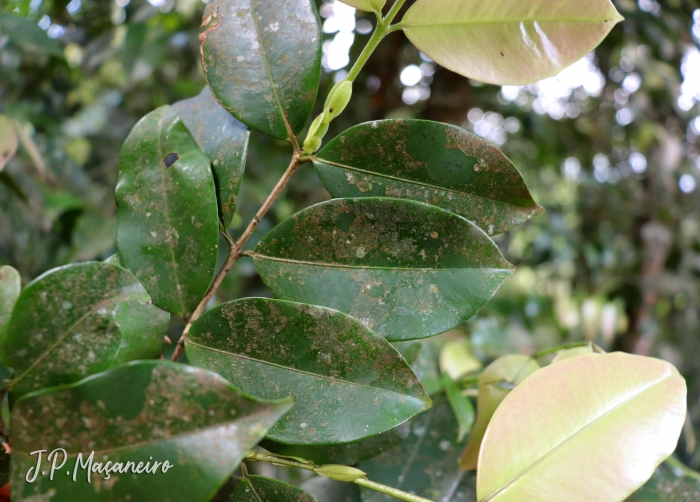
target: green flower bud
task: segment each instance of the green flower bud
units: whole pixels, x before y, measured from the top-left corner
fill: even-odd
[[[346,482],[352,482],[358,479],[366,476],[366,473],[358,469],[351,467],[340,465],[332,465],[324,465],[315,469],[315,472],[320,475],[337,481]]]
[[[322,138],[315,136],[309,136],[305,141],[303,147],[305,153],[310,155],[316,152],[321,146],[322,142]]]
[[[322,139],[326,134],[330,125],[325,121],[326,116],[325,113],[321,113],[313,122],[309,130],[307,137],[318,137]]]
[[[340,115],[349,103],[352,96],[352,81],[343,81],[336,85],[331,91],[324,107],[324,114],[326,115],[325,122],[329,123]]]

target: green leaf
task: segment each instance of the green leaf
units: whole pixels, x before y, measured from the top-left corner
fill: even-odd
[[[659,464],[675,451],[687,410],[685,381],[671,364],[660,360],[620,353],[582,355],[542,368],[526,379],[505,398],[494,414],[482,443],[477,470],[478,497],[481,502],[537,500],[545,492],[548,499],[572,502],[599,500],[614,502],[623,500],[647,481]]]
[[[234,116],[252,128],[279,139],[286,139],[302,130],[312,110],[317,94],[321,71],[322,40],[318,15],[312,0],[280,0],[273,2],[258,0],[212,0],[206,6],[200,39],[203,67],[207,80],[218,100]]]
[[[373,458],[403,441],[408,436],[410,429],[408,422],[404,422],[398,426],[377,435],[362,440],[344,444],[321,446],[299,445],[287,445],[266,439],[261,442],[261,446],[274,453],[291,457],[303,458],[313,462],[318,465],[332,464],[353,465],[361,461]]]
[[[12,492],[24,500],[50,499],[54,502],[136,500],[208,501],[231,474],[249,450],[290,407],[292,402],[261,402],[241,394],[220,376],[194,367],[161,361],[141,361],[119,367],[74,384],[33,393],[18,401],[12,412]],[[163,472],[141,474],[110,472],[94,472],[90,474],[77,463],[80,459],[84,464],[93,450],[93,468],[129,462],[168,462],[172,467]],[[50,481],[51,463],[47,461],[47,454],[60,446],[70,457]],[[29,453],[46,448],[41,468],[47,475],[38,475],[33,483],[26,482],[25,476],[37,462],[37,456]],[[61,464],[64,455],[57,453],[57,465]]]
[[[220,216],[225,227],[229,226],[235,212],[239,190],[245,167],[249,136],[249,129],[221,107],[207,85],[198,96],[174,104],[173,108],[187,127],[200,148],[210,158],[217,189]]]
[[[256,268],[266,284],[277,297],[329,307],[351,315],[379,334],[391,341],[418,339],[445,332],[472,316],[488,301],[512,270],[512,266],[504,259],[497,247],[483,231],[462,217],[422,203],[398,199],[376,198],[337,199],[310,207],[283,221],[260,241],[254,252]]]
[[[397,119],[371,122],[350,128],[334,139],[316,155],[315,167],[323,183],[333,197],[371,197],[376,196],[411,199],[437,206],[465,217],[490,234],[499,234],[544,211],[533,199],[519,171],[502,152],[485,141],[458,127],[430,121]]]
[[[14,369],[16,376],[11,384],[14,395],[22,395],[36,389],[75,382],[89,375],[105,370],[129,359],[142,359],[158,357],[169,325],[169,315],[153,306],[146,291],[129,271],[120,267],[103,263],[84,263],[62,267],[48,272],[25,287],[18,299],[0,349],[0,357],[3,364]]]
[[[514,2],[507,0],[495,0],[484,2],[461,0],[416,0],[400,23],[406,35],[416,47],[442,66],[472,79],[498,85],[518,85],[532,83],[555,75],[593,50],[622,19],[610,0],[591,0],[586,2],[537,0]]]
[[[444,373],[442,378],[447,398],[458,422],[459,428],[457,442],[461,443],[472,428],[475,420],[475,413],[474,408],[470,400],[461,393],[461,389],[452,379],[449,374]]]
[[[121,260],[139,279],[151,296],[156,305],[174,314],[185,317],[191,314],[206,293],[215,271],[219,238],[219,227],[215,185],[208,158],[200,151],[191,135],[170,106],[164,106],[150,113],[137,124],[127,138],[122,148],[119,161],[119,181],[115,192],[117,207],[117,243]]]
[[[500,358],[493,362],[483,371],[479,378],[479,391],[477,405],[477,418],[472,430],[468,444],[460,459],[460,467],[465,470],[471,470],[476,468],[481,444],[485,433],[495,411],[512,389],[540,368],[539,364],[529,356],[521,355],[509,355]]]
[[[455,443],[459,427],[452,410],[446,399],[441,396],[435,399],[434,407],[421,415],[413,422],[410,437],[396,447],[374,459],[360,463],[359,468],[367,473],[367,477],[374,481],[433,500],[463,500],[452,493],[464,474],[459,468],[457,460],[465,442]],[[363,502],[394,502],[395,498],[361,487]]]
[[[299,488],[284,482],[274,479],[253,475],[243,479],[238,486],[236,491],[231,502],[316,502],[316,499]]]
[[[14,156],[17,150],[19,142],[12,119],[4,115],[0,114],[0,171],[2,171],[5,166]]]
[[[0,13],[0,35],[9,35],[10,41],[26,50],[54,56],[63,59],[64,55],[61,46],[54,40],[48,37],[47,33],[34,22],[30,21],[19,15],[14,13]]]
[[[13,310],[21,291],[21,276],[17,270],[10,266],[2,266],[0,269],[0,341],[4,339],[4,334],[9,322]]]
[[[339,0],[344,3],[353,7],[359,10],[369,12],[381,12],[387,0]]]
[[[209,311],[194,323],[186,343],[186,355],[192,364],[218,372],[244,392],[260,398],[273,399],[289,396],[294,398],[295,408],[269,432],[268,439],[287,444],[322,445],[345,443],[376,435],[397,426],[430,406],[430,399],[409,367],[397,351],[385,340],[369,331],[358,321],[338,312],[321,307],[260,298],[250,298],[227,303]]]
[[[698,495],[700,492],[700,480],[685,476],[679,477],[672,473],[665,465],[661,465],[655,472],[651,479],[641,488],[625,501],[628,502],[697,502]]]

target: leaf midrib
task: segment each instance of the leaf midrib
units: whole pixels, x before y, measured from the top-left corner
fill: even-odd
[[[251,16],[256,33],[257,38],[259,42],[261,56],[266,70],[277,108],[289,138],[293,138],[294,134],[287,122],[285,111],[279,98],[276,87],[269,64],[265,47],[256,18],[255,8],[251,3]]]
[[[574,22],[595,24],[615,20],[615,18],[578,18],[568,17],[546,18],[535,18],[529,17],[518,19],[496,19],[474,20],[469,20],[453,22],[444,22],[442,23],[434,22],[422,24],[415,24],[406,23],[402,21],[400,25],[402,29],[413,28],[442,27],[447,26],[455,27],[493,24],[509,24],[529,22]]]
[[[288,371],[299,373],[312,377],[331,381],[337,383],[360,387],[375,390],[379,390],[400,396],[403,398],[410,397],[425,403],[426,401],[415,395],[408,393],[404,394],[396,391],[380,387],[376,387],[348,380],[342,380],[326,375],[318,374],[296,368],[281,365],[277,363],[262,360],[241,354],[235,354],[224,350],[211,347],[194,342],[190,336],[185,343],[213,352],[222,354],[234,358],[238,358],[274,367]]]
[[[131,296],[130,293],[124,293],[108,298],[95,304],[73,324],[48,348],[23,372],[11,381],[10,387],[14,387],[18,383],[31,372],[47,357],[60,345],[64,342],[67,338],[77,327],[98,310],[111,302],[120,302],[127,299]]]
[[[370,171],[324,159],[319,157],[317,161],[320,163],[335,167],[368,175],[375,176],[399,182],[406,183],[441,191],[470,197],[475,199],[484,200],[496,204],[500,204],[521,209],[536,209],[539,207],[536,203],[532,206],[519,206],[512,203],[476,194],[472,192],[468,192],[439,186],[415,180],[410,180],[405,178],[401,178],[387,174]]]
[[[565,446],[568,442],[577,437],[584,431],[607,417],[617,410],[621,408],[642,395],[652,388],[668,380],[675,375],[669,374],[660,379],[653,382],[622,402],[571,434],[559,444],[509,480],[495,491],[477,502],[490,502],[513,486],[517,482],[522,479],[537,466],[549,458],[556,452]]]
[[[341,263],[323,263],[275,257],[252,252],[245,255],[252,258],[298,265],[303,265],[330,268],[362,270],[404,271],[431,272],[441,271],[448,272],[453,272],[469,270],[479,270],[488,273],[492,273],[505,272],[512,273],[513,269],[508,268],[482,267],[442,268],[385,267],[386,266],[379,267],[339,264]]]

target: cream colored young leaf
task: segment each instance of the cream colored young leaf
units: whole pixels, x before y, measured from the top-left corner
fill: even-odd
[[[417,0],[407,12],[401,23],[404,31],[414,45],[442,66],[470,78],[483,82],[501,85],[518,85],[530,83],[555,75],[593,50],[622,19],[610,0],[588,0],[583,2],[574,0],[527,0],[523,1],[501,0]]]
[[[341,0],[341,2],[356,8],[356,9],[369,12],[377,11],[381,12],[382,9],[386,2],[386,0]]]
[[[529,356],[523,355],[507,355],[494,361],[484,370],[479,378],[479,389],[477,407],[477,418],[471,433],[469,441],[460,459],[460,467],[464,470],[472,470],[476,468],[481,443],[488,425],[495,411],[512,389],[540,368],[539,364]]]
[[[618,502],[624,500],[651,477],[657,466],[675,450],[686,414],[686,383],[674,366],[661,360],[620,353],[583,355],[565,360],[537,371],[509,394],[495,412],[482,442],[477,471],[477,494],[479,502]]]

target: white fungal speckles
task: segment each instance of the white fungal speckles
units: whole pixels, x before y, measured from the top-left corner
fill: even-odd
[[[439,444],[439,446],[440,450],[445,451],[445,452],[449,450],[451,445],[450,446],[450,442],[447,440],[442,440]]]
[[[72,308],[73,304],[72,303],[67,301],[63,301],[61,305],[64,310],[68,310]]]
[[[371,123],[371,127],[375,129],[378,128],[378,123],[375,121]]]
[[[430,288],[433,293],[438,293],[438,291],[439,291],[437,286],[435,285],[431,285]]]
[[[276,22],[269,25],[269,30],[274,33],[275,31],[276,33],[279,29],[279,24],[280,23]]]
[[[301,423],[300,426],[300,428],[305,429],[306,429],[307,425],[306,423]]]
[[[489,235],[493,235],[494,231],[494,225],[492,224],[490,224],[488,228],[488,231]]]
[[[243,56],[238,56],[236,61],[240,63],[245,61],[247,59]]]
[[[150,232],[150,233],[153,238],[156,238],[157,237],[157,233],[153,231]]]
[[[367,254],[364,247],[358,247],[355,254],[358,258],[362,258]]]

